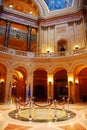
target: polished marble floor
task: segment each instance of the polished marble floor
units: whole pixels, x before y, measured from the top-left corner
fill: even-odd
[[[38,123],[30,121],[28,122],[24,121],[20,121],[12,118],[8,116],[8,113],[13,110],[15,109],[15,105],[11,104],[0,104],[0,130],[87,130],[87,103],[80,103],[76,104],[69,104],[69,106],[70,110],[76,113],[76,114],[75,118],[65,121],[59,122],[49,122],[45,123],[45,122],[42,123],[38,122]],[[58,105],[58,108],[62,108],[62,106],[60,105]],[[65,106],[66,110],[67,108],[67,103]],[[42,104],[44,104],[43,102]]]

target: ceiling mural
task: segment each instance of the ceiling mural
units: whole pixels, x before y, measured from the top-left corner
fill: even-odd
[[[74,0],[44,0],[47,5],[49,10],[51,11],[58,10],[70,7],[72,6]]]

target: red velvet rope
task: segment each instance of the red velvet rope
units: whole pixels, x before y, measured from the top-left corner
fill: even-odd
[[[29,103],[24,104],[20,102],[19,103],[18,101],[19,105],[23,106],[27,106]]]
[[[40,107],[46,107],[52,105],[52,103],[45,105],[41,105],[37,104],[34,102],[33,104]]]
[[[61,105],[67,104],[67,101],[61,102],[62,101],[58,101],[58,104]]]

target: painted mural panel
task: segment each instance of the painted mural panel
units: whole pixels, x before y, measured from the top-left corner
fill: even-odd
[[[74,0],[44,0],[47,5],[49,10],[51,11],[58,10],[70,7],[72,6]]]

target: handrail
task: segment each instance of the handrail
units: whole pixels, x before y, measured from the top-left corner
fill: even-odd
[[[19,50],[14,49],[3,46],[0,45],[0,52],[6,54],[20,57],[31,58],[57,58],[73,56],[87,53],[87,48],[78,49],[76,50],[72,50],[61,52],[52,52],[46,53],[34,52],[30,52]]]

